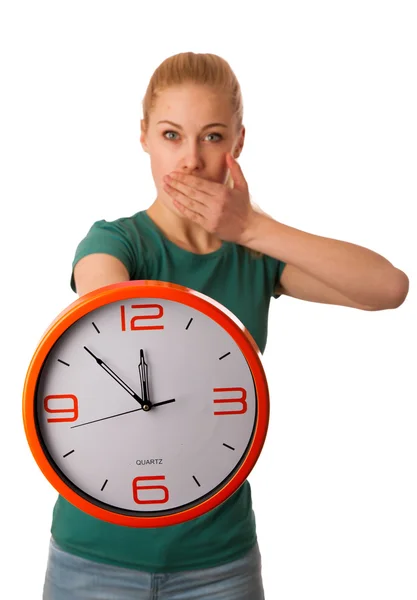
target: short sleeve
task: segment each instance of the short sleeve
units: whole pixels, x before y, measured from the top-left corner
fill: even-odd
[[[276,288],[279,284],[281,276],[285,266],[286,266],[286,263],[282,261],[277,261],[276,275],[274,283],[274,291]],[[279,298],[282,294],[276,294],[273,290],[273,292],[272,296],[275,298]]]
[[[115,221],[100,220],[95,222],[90,229],[85,237],[81,241],[77,247],[72,265],[72,270],[70,284],[73,291],[76,292],[74,277],[74,268],[81,258],[90,254],[99,253],[109,254],[119,259],[125,266],[131,278],[135,270],[135,255],[132,242],[129,237],[128,231],[123,225],[123,218]]]

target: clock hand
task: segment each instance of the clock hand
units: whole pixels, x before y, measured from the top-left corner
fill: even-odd
[[[84,348],[96,361],[103,369],[107,373],[140,404],[144,410],[149,410],[151,407],[150,403],[141,399],[130,387],[101,359],[96,356],[84,345]]]
[[[171,399],[169,400],[163,401],[161,402],[155,403],[151,406],[155,407],[167,404],[174,402],[175,402],[175,399]]]
[[[71,428],[75,428],[86,425],[105,420],[136,412],[143,410],[142,408],[137,408],[139,409],[136,409],[120,413],[97,419],[87,422],[82,423],[77,425],[71,426]],[[154,407],[163,405],[175,402],[175,399],[171,399],[169,400],[164,401],[151,405]]]
[[[140,362],[138,366],[139,374],[141,385],[141,389],[144,401],[151,405],[150,400],[149,388],[148,373],[148,367],[145,361],[144,357],[143,348],[140,351]]]

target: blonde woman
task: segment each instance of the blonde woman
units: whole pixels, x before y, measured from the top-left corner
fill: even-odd
[[[147,209],[111,222],[97,220],[75,250],[71,286],[80,296],[102,286],[127,280],[150,279],[174,282],[198,290],[223,304],[239,318],[250,332],[263,353],[266,344],[268,312],[271,298],[282,294],[309,301],[342,305],[368,311],[397,308],[404,300],[408,291],[408,277],[383,257],[368,249],[352,244],[307,233],[276,221],[252,205],[247,182],[237,161],[244,146],[243,106],[239,84],[228,63],[217,55],[187,52],[170,57],[161,64],[152,76],[144,98],[141,143],[150,160],[157,196]],[[247,480],[227,501],[205,515],[181,524],[163,528],[129,528],[108,523],[89,516],[59,497],[54,510],[50,550],[44,589],[44,600],[260,600],[264,598],[259,550],[249,484]]]

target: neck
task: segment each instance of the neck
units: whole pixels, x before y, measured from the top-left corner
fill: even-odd
[[[175,211],[175,209],[171,210],[164,205],[162,201],[157,198],[153,203],[146,211],[147,214],[169,240],[184,249],[199,254],[206,254],[215,251],[221,247],[222,241],[216,236],[206,231],[202,226],[192,222],[188,219]]]

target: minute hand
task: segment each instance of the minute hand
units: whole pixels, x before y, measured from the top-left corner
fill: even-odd
[[[96,356],[84,345],[84,348],[96,361],[103,369],[106,372],[138,402],[143,408],[146,404],[135,391],[131,388],[101,359]]]

